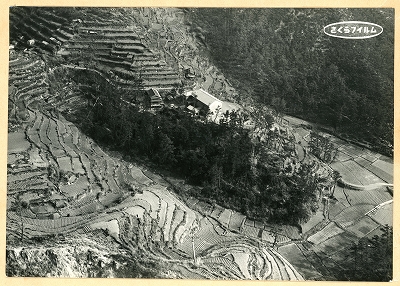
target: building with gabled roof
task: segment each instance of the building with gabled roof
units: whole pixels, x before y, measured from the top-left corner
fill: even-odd
[[[150,105],[151,109],[157,110],[158,109],[162,108],[163,104],[164,104],[162,98],[159,93],[157,89],[153,88],[152,88],[147,91],[148,95],[150,98]]]
[[[219,99],[215,97],[206,91],[202,89],[198,89],[198,90],[191,91],[187,93],[188,96],[192,96],[193,97],[198,101],[202,103],[202,104],[210,107],[211,105],[215,103],[218,105],[220,104],[218,103],[222,103]]]
[[[212,95],[206,91],[202,89],[197,89],[199,90],[190,91],[186,93],[187,102],[189,106],[192,106],[197,109],[200,110],[200,113],[206,114],[217,115],[222,108],[222,101]]]
[[[234,103],[220,100],[206,91],[202,89],[186,92],[187,109],[197,114],[208,115],[208,119],[218,123],[223,116],[228,112],[235,111],[239,112],[243,108],[238,104]]]

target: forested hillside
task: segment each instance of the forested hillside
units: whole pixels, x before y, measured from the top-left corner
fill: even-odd
[[[51,7],[11,7],[10,14],[7,175],[6,276],[165,278],[228,280],[333,280],[392,281],[393,159],[381,153],[390,154],[393,135],[393,10],[224,9]],[[328,37],[322,27],[341,20],[369,21],[383,26],[383,34],[367,40],[347,40]],[[367,144],[381,152],[365,149]]]
[[[92,87],[86,90],[91,98],[97,95],[91,107],[77,111],[77,121],[82,129],[97,141],[132,157],[148,159],[160,169],[167,170],[202,188],[191,191],[190,195],[217,203],[241,212],[250,217],[269,222],[297,224],[308,221],[317,208],[317,194],[322,182],[329,179],[315,174],[318,165],[310,163],[299,163],[296,168],[289,166],[284,162],[295,160],[293,139],[282,139],[282,148],[277,148],[278,134],[269,130],[267,143],[251,139],[250,130],[242,128],[244,116],[234,112],[218,123],[202,121],[179,109],[165,109],[157,113],[142,112],[138,108],[122,103],[120,97],[134,103],[134,98],[140,94],[140,89],[135,91],[133,87],[129,96],[119,93],[102,78],[96,74],[92,75],[86,71],[78,71],[71,74],[77,86]],[[266,119],[267,123],[270,128],[272,124],[272,118]]]
[[[201,34],[215,62],[239,89],[243,97],[251,96],[260,102],[272,106],[279,112],[290,114],[331,127],[335,132],[349,135],[361,141],[365,140],[381,151],[391,152],[387,147],[393,144],[393,90],[394,10],[388,9],[197,9],[188,11],[188,18],[201,28],[194,28],[195,32]],[[377,37],[359,40],[352,40],[330,37],[323,33],[323,26],[340,21],[357,21],[374,22],[383,27],[383,33]]]

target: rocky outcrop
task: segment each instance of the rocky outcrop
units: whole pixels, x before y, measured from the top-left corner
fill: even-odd
[[[6,252],[6,272],[7,276],[42,277],[77,277],[81,278],[94,277],[116,277],[115,273],[118,269],[118,264],[111,258],[111,254],[94,246],[89,244],[85,245],[76,245],[75,243],[48,247],[41,246],[7,247]]]

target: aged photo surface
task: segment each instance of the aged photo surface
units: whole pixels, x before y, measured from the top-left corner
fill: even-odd
[[[232,280],[388,281],[393,277],[393,147],[394,123],[394,8],[175,8],[21,7],[9,7],[9,38],[6,255],[7,277],[154,278]]]

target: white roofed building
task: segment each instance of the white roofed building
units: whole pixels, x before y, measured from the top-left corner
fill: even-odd
[[[192,111],[194,110],[198,113],[205,116],[207,115],[208,119],[217,123],[219,122],[226,112],[236,111],[240,111],[242,109],[240,105],[233,103],[221,100],[212,95],[206,91],[202,89],[191,91],[186,92],[187,109]]]
[[[199,90],[190,91],[186,93],[187,102],[188,106],[192,106],[197,109],[200,110],[200,114],[209,116],[211,120],[215,120],[218,116],[222,109],[222,101],[212,95],[206,91],[202,89],[197,89]]]

